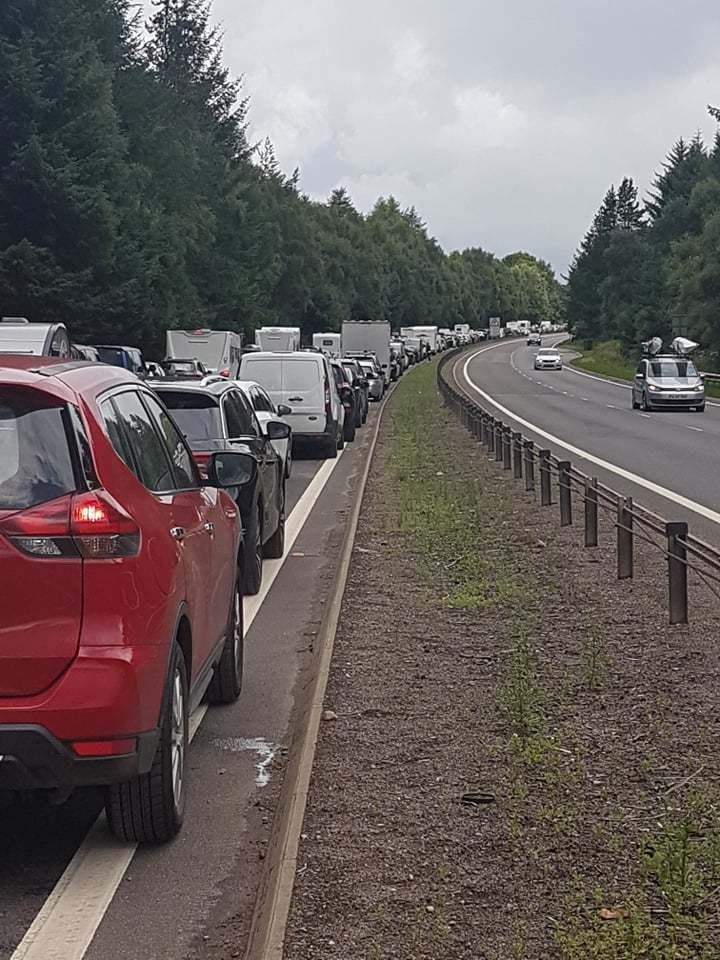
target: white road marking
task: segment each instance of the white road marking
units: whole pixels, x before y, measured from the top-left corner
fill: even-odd
[[[470,355],[463,366],[463,378],[476,393],[502,413],[539,436],[585,460],[622,478],[695,513],[714,523],[720,524],[720,513],[653,482],[579,448],[540,428],[514,413],[494,399],[474,382],[469,375],[468,370],[470,363],[489,348],[485,348]]]
[[[581,401],[586,402],[590,402],[589,398],[584,397],[580,397]]]
[[[97,819],[9,960],[82,960],[137,849],[137,845],[121,843],[110,835],[103,812]],[[262,588],[257,596],[246,599],[244,607],[245,630],[250,627],[309,515],[342,456],[342,450],[336,460],[328,460],[321,466],[286,520],[286,541],[284,558],[265,562]],[[203,703],[190,719],[190,740],[194,738],[208,709]]]
[[[650,414],[644,413],[640,413],[639,416],[643,418],[650,419],[652,419]]]
[[[690,425],[686,425],[687,429],[695,432],[699,432],[701,433],[705,431],[701,428],[695,427]]]
[[[606,407],[610,409],[616,410],[619,408],[614,405],[610,404],[606,404]]]

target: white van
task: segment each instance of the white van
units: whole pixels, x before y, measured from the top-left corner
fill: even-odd
[[[336,458],[338,449],[343,447],[344,410],[327,357],[322,353],[303,351],[288,353],[261,352],[243,354],[240,370],[240,379],[254,381],[262,386],[276,405],[283,404],[293,411],[282,419],[291,426],[294,440],[316,442],[325,458]]]

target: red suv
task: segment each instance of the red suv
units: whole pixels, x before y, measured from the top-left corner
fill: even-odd
[[[0,724],[0,789],[51,789],[62,796],[78,785],[106,785],[109,827],[124,840],[163,842],[179,831],[185,807],[188,717],[207,691],[212,702],[231,702],[239,696],[242,677],[242,596],[237,567],[242,535],[237,508],[220,486],[240,485],[253,468],[242,454],[219,454],[208,466],[215,485],[204,484],[182,436],[158,398],[130,372],[104,364],[0,357]]]

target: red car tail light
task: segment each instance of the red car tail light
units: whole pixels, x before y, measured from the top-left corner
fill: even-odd
[[[23,553],[38,558],[83,557],[87,559],[113,559],[138,554],[141,533],[134,521],[106,491],[98,490],[92,492],[64,497],[20,512],[6,519],[0,526],[0,531]]]
[[[327,379],[325,381],[325,402],[326,414],[330,417],[332,412],[331,397],[330,385]]]
[[[73,497],[71,513],[71,532],[73,540],[82,556],[88,559],[111,559],[136,555],[139,549],[140,536],[138,527],[130,515],[105,491],[94,491]]]
[[[212,454],[193,452],[192,456],[197,466],[203,480],[207,480],[208,476],[208,464]]]
[[[81,757],[101,757],[120,756],[130,754],[135,752],[137,748],[137,740],[134,738],[126,739],[99,741],[74,741],[70,745],[75,754]]]

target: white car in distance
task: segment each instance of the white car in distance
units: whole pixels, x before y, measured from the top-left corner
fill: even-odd
[[[292,412],[291,408],[281,403],[276,406],[263,387],[253,381],[236,381],[238,387],[250,402],[262,430],[266,433],[266,424],[272,420],[281,420]],[[270,441],[284,465],[284,474],[286,478],[290,478],[292,466],[292,433],[289,438]]]
[[[563,365],[562,356],[557,348],[551,347],[541,348],[536,354],[534,360],[534,369],[537,370],[549,369],[554,370],[561,370]]]

